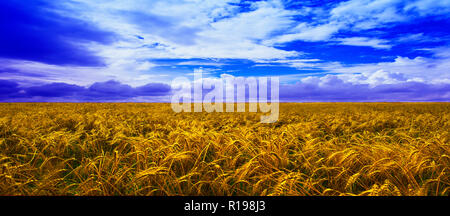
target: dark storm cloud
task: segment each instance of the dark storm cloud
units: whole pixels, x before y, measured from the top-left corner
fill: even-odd
[[[62,83],[53,83],[44,85],[41,86],[31,87],[26,90],[27,94],[32,97],[34,96],[49,97],[59,97],[72,96],[78,94],[83,93],[87,90],[83,87],[79,86],[70,84]]]
[[[141,96],[161,96],[168,95],[171,91],[170,86],[162,83],[150,83],[143,86],[138,87],[134,88],[129,85],[121,83],[117,81],[112,80],[105,82],[97,82],[90,86],[84,94],[85,100],[115,100],[126,99]]]
[[[171,92],[171,88],[169,85],[160,83],[149,83],[149,84],[139,87],[136,88],[136,94],[142,96],[157,96],[166,95]]]
[[[30,87],[20,87],[18,83],[6,80],[0,80],[0,101],[6,101],[10,102],[21,101],[80,101],[94,101],[98,102],[107,101],[123,101],[137,97],[144,96],[152,97],[153,96],[163,96],[171,94],[171,89],[169,85],[161,83],[150,83],[143,86],[135,87],[112,80],[104,82],[97,82],[88,87],[58,82],[59,83],[53,83]]]
[[[134,88],[128,85],[120,83],[120,82],[112,80],[105,82],[97,82],[92,85],[88,88],[86,93],[85,95],[93,99],[121,99],[130,98],[135,96],[134,92]]]

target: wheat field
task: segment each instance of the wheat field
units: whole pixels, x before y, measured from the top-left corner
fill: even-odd
[[[361,195],[370,196],[448,196],[450,192],[450,103],[280,103],[280,117],[278,122],[270,124],[259,123],[261,113],[174,113],[169,104],[147,103],[2,103],[0,107],[0,195],[148,195],[171,196],[178,195],[317,196]]]

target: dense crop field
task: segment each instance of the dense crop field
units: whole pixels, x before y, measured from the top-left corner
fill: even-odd
[[[334,195],[450,195],[450,103],[340,103],[280,104],[280,121],[272,124],[259,123],[261,113],[174,113],[168,104],[110,104],[11,103],[0,105],[0,195]]]

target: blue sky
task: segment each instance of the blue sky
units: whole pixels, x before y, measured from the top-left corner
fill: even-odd
[[[180,76],[192,77],[194,69],[203,68],[205,78],[220,79],[225,76],[280,76],[280,97],[281,101],[450,101],[450,1],[436,0],[401,0],[297,1],[227,1],[129,0],[125,1],[103,0],[63,0],[59,1],[41,0],[26,1],[14,0],[1,0],[0,5],[0,101],[12,102],[19,101],[170,101],[171,90],[169,85],[174,78]]]

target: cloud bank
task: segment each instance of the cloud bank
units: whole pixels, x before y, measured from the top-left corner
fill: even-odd
[[[24,102],[108,102],[135,101],[158,102],[165,102],[171,93],[171,89],[169,85],[161,83],[149,83],[143,86],[135,87],[112,80],[104,82],[97,82],[87,87],[64,83],[51,83],[43,85],[30,87],[21,87],[15,82],[4,80],[0,80],[0,101],[7,102],[17,101]]]

